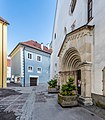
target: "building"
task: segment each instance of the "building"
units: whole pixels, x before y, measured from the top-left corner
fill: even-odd
[[[0,88],[3,88],[7,86],[6,84],[7,72],[7,26],[9,23],[7,21],[0,17]]]
[[[87,105],[91,105],[92,101],[100,104],[105,105],[105,53],[104,55],[105,49],[105,25],[104,27],[105,21],[105,0],[97,1],[99,0],[57,0],[57,5],[53,33],[52,46],[51,65],[51,78],[55,77],[53,76],[58,76],[58,80],[60,85],[65,84],[69,76],[74,76],[75,80],[75,82],[78,87],[78,81],[81,81],[81,90],[79,99],[83,104]]]
[[[50,76],[50,61],[51,49],[43,45],[43,44],[44,43],[40,44],[38,42],[31,40],[30,41],[24,42],[19,43],[15,48],[10,54],[11,60],[11,70],[12,80],[13,78],[15,82],[19,82],[23,85],[21,86],[35,86],[39,84],[40,83],[47,83],[48,80],[49,82]]]
[[[9,58],[7,58],[7,82],[8,84],[11,80],[11,59]]]

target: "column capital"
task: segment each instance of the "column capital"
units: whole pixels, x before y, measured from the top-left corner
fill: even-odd
[[[82,62],[80,66],[81,68],[90,69],[91,69],[92,66],[92,62],[84,61],[86,62]]]

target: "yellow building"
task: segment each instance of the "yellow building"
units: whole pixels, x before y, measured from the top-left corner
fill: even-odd
[[[6,87],[6,83],[7,69],[7,26],[9,23],[7,21],[0,17],[0,88],[2,88]]]

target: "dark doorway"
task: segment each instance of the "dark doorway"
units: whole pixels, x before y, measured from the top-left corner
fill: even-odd
[[[37,86],[37,78],[30,78],[30,86]]]
[[[77,70],[77,86],[78,94],[81,95],[81,70]]]

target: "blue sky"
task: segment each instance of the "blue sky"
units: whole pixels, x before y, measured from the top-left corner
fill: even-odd
[[[56,0],[0,0],[0,16],[7,20],[10,24],[8,27],[8,55],[18,43],[21,42],[29,40],[36,40],[40,43],[43,42],[44,44],[45,45],[51,41],[52,37],[53,28],[54,20],[56,5]]]

